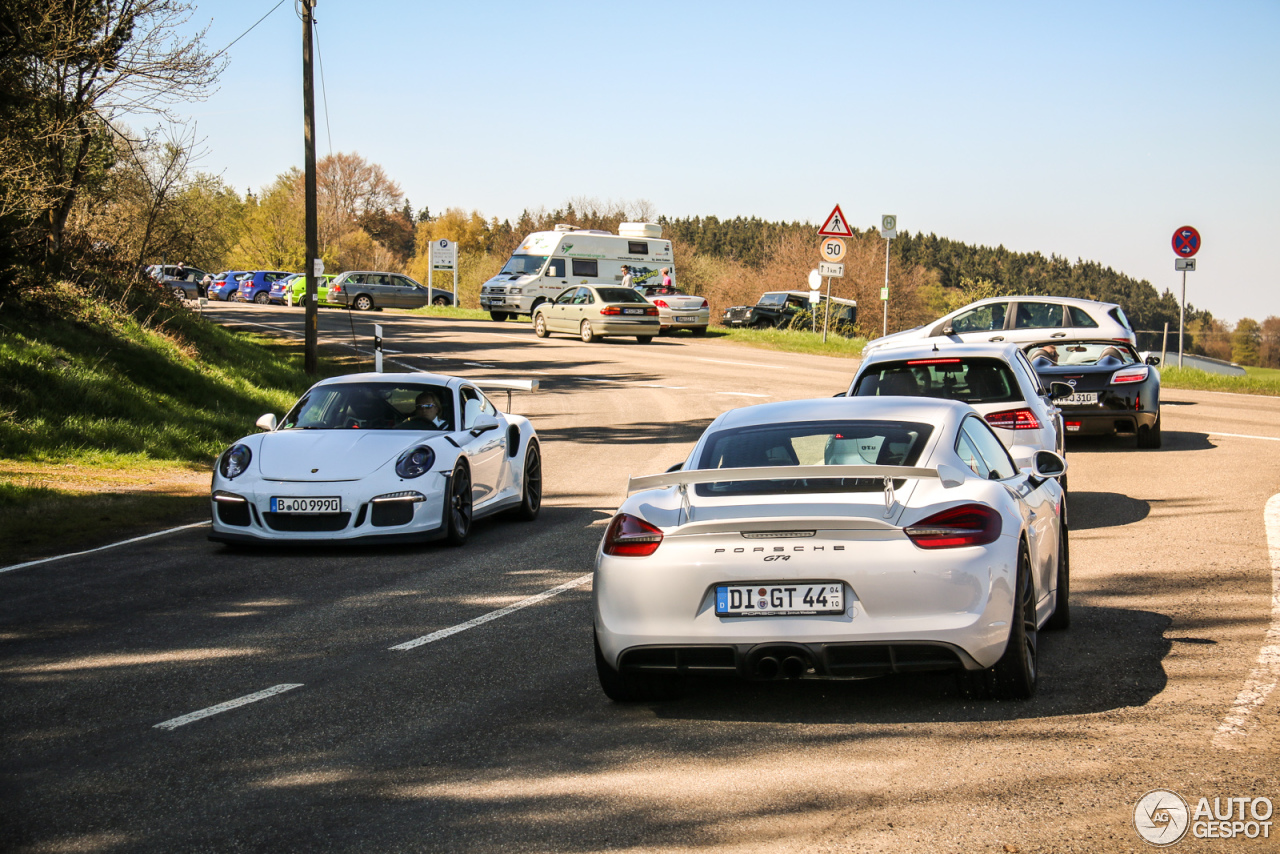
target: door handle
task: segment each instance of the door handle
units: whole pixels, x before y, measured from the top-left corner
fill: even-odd
[[[1036,511],[1032,510],[1030,512],[1029,510],[1029,515],[1030,519],[1034,521],[1037,517]]]
[[[1062,338],[1066,337],[1067,333],[1063,332],[1058,332],[1060,333],[1055,333],[1050,337],[1055,338]]]
[[[994,336],[989,339],[989,341],[996,342],[1003,341],[1005,336]]]

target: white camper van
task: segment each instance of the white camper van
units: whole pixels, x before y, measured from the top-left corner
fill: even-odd
[[[587,230],[568,225],[557,225],[554,231],[535,232],[527,237],[515,251],[501,271],[482,286],[480,300],[482,310],[488,310],[495,321],[503,321],[514,315],[529,315],[539,303],[552,300],[567,288],[579,285],[615,285],[623,281],[622,265],[629,266],[633,286],[660,283],[663,268],[669,268],[674,283],[675,277],[671,241],[661,239],[662,226],[652,223],[621,223],[617,236],[603,230]]]

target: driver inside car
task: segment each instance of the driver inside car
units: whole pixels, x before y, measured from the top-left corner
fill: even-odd
[[[444,416],[440,402],[436,394],[425,390],[416,397],[414,410],[407,419],[397,425],[397,429],[444,430],[449,428],[448,420]]]

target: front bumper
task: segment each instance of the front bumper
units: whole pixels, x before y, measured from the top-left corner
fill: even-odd
[[[439,471],[422,476],[421,483],[410,481],[374,484],[354,482],[292,482],[262,481],[242,483],[215,478],[211,503],[212,529],[208,539],[227,543],[302,542],[403,542],[436,539],[444,534],[444,499],[447,476]],[[326,514],[291,514],[270,512],[272,496],[303,497],[340,497],[341,512]],[[405,491],[419,493],[421,500],[373,501],[377,497]]]

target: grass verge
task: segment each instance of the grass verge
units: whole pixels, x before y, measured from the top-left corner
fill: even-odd
[[[1263,368],[1246,367],[1246,376],[1229,376],[1214,374],[1191,368],[1180,368],[1171,365],[1159,367],[1162,387],[1172,389],[1202,390],[1276,396],[1280,394],[1280,370]]]
[[[425,306],[419,308],[407,309],[406,313],[435,317],[475,320],[491,320],[489,311],[485,310],[454,307]],[[528,322],[528,317],[518,319]]]
[[[822,333],[797,330],[765,329],[733,329],[715,326],[708,328],[707,340],[721,340],[763,349],[795,353],[848,358],[859,357],[866,342],[865,338],[851,339],[829,334],[824,343]]]

